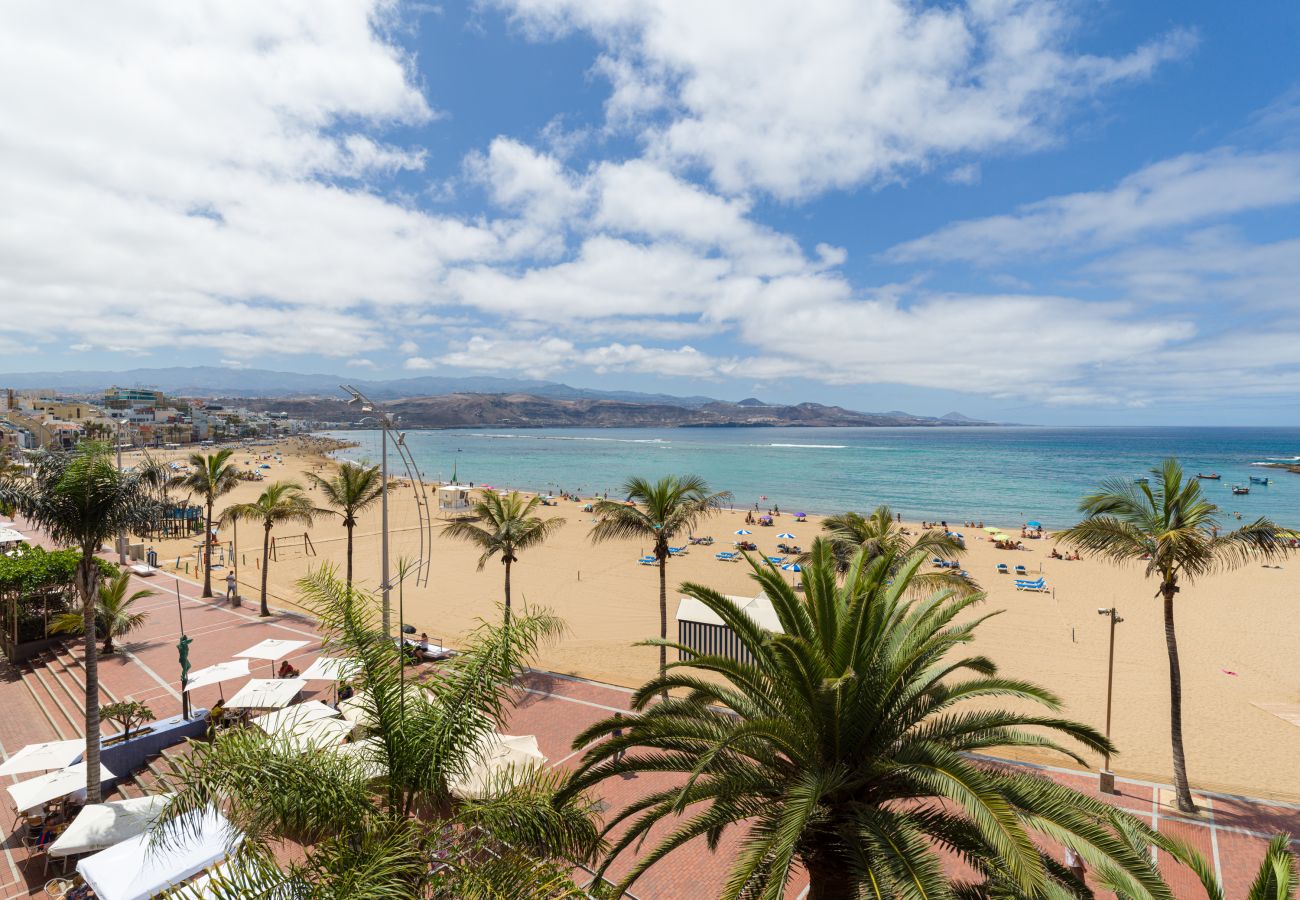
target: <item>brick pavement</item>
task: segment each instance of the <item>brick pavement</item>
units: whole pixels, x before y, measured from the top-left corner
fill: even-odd
[[[320,653],[319,637],[309,619],[282,612],[268,619],[258,618],[255,608],[232,609],[220,601],[199,599],[200,584],[161,574],[135,582],[159,593],[139,604],[150,615],[145,627],[124,642],[122,652],[100,661],[100,675],[108,697],[146,701],[160,718],[180,712],[179,671],[175,645],[183,615],[186,634],[194,639],[190,656],[195,669],[232,658],[233,654],[267,638],[302,639],[310,642],[288,659],[301,670]],[[1107,799],[1134,812],[1164,832],[1179,835],[1201,849],[1227,883],[1229,900],[1243,897],[1270,837],[1279,830],[1300,836],[1300,805],[1205,792],[1197,795],[1206,812],[1192,821],[1160,802],[1167,786],[1119,777],[1120,795]],[[504,728],[508,733],[535,734],[551,765],[567,769],[576,763],[571,739],[588,725],[616,710],[627,710],[631,694],[628,689],[546,672],[532,672],[519,683],[519,698]],[[81,735],[75,721],[42,715],[39,686],[31,681],[33,675],[56,676],[84,691],[75,676],[81,648],[69,646],[67,669],[52,665],[41,671],[24,673],[0,661],[0,760],[27,743]],[[732,832],[714,854],[698,841],[677,850],[634,884],[633,895],[644,900],[692,900],[716,896],[742,835]],[[4,843],[0,867],[0,897],[31,896],[44,884],[39,861],[27,866],[16,833]],[[604,783],[597,796],[606,809],[615,809],[668,780],[640,776]],[[1093,794],[1098,788],[1095,774],[1051,767],[1032,767],[1049,777]],[[1161,866],[1180,900],[1205,896],[1189,875],[1161,859]],[[195,708],[210,705],[222,692],[229,697],[240,685],[237,681],[193,691]],[[786,897],[799,898],[806,894],[806,877],[791,883]],[[327,682],[314,682],[307,696],[325,697],[331,691]],[[251,662],[254,677],[268,677],[272,663]],[[632,862],[621,858],[610,870],[615,879],[627,871]],[[138,785],[123,786],[122,795],[138,796]],[[652,839],[664,833],[662,826],[652,833]],[[31,776],[7,779],[6,784]]]

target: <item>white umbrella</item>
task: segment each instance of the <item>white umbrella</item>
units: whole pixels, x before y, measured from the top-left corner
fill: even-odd
[[[305,680],[345,681],[355,676],[360,668],[360,662],[354,659],[346,658],[339,658],[319,657],[299,676]]]
[[[292,732],[296,726],[323,719],[336,718],[339,714],[336,710],[317,700],[312,700],[279,709],[271,713],[254,718],[252,722],[268,734],[273,735],[283,732]]]
[[[69,826],[49,848],[49,856],[56,857],[84,854],[101,850],[145,832],[159,816],[169,800],[171,794],[160,794],[90,805],[83,808]]]
[[[77,757],[85,752],[86,746],[84,739],[47,742],[27,745],[12,755],[0,768],[0,776],[6,776],[32,772],[61,769],[72,764]]]
[[[191,691],[201,687],[243,677],[248,677],[250,673],[248,660],[240,658],[215,664],[196,671],[190,674],[186,683],[186,690]]]
[[[67,768],[8,786],[7,789],[14,801],[15,808],[23,812],[33,810],[48,802],[62,798],[86,787],[86,764],[81,762]],[[102,764],[100,765],[101,782],[118,777]]]
[[[274,662],[280,658],[289,656],[296,650],[308,645],[310,641],[300,640],[268,639],[241,652],[233,654],[232,656],[266,660],[270,661],[274,670]]]
[[[339,702],[338,711],[345,720],[355,725],[365,727],[373,727],[374,719],[363,691],[357,691],[353,696]]]
[[[288,731],[280,732],[291,746],[300,752],[340,745],[353,729],[353,724],[340,718],[331,718],[306,721],[292,726]]]
[[[779,539],[796,539],[796,535],[792,533],[786,532],[782,532],[775,536]]]
[[[753,531],[742,529],[735,531],[736,535],[740,536],[744,536],[751,535]]]
[[[303,679],[251,679],[224,705],[229,709],[247,708],[252,709],[276,709],[289,705],[298,694],[307,685]]]
[[[76,868],[101,900],[148,900],[181,883],[226,858],[228,850],[238,845],[242,837],[219,811],[211,810],[205,813],[190,813],[180,819],[173,839],[163,843],[151,841],[148,834],[140,834],[79,861]]]
[[[453,781],[449,786],[453,794],[465,798],[482,797],[492,784],[508,772],[526,770],[546,763],[546,757],[540,752],[535,735],[517,736],[489,733],[481,742],[475,754],[475,759],[467,775]]]

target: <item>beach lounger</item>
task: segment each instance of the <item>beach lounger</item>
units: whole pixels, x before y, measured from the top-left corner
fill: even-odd
[[[648,555],[643,557],[638,560],[639,564],[644,565],[654,565],[658,562],[655,557],[651,555]]]
[[[783,563],[785,558],[780,556],[766,556],[767,561],[775,565]]]
[[[1015,588],[1022,591],[1041,592],[1046,592],[1049,590],[1043,578],[1035,580],[1017,580],[1015,583]]]
[[[1016,565],[1014,570],[1017,575],[1027,575],[1027,568],[1023,565]]]
[[[670,555],[676,556],[681,555],[685,555],[688,553],[688,549],[685,547],[673,547],[669,549]]]
[[[942,559],[938,557],[932,557],[932,565],[936,567],[945,568],[947,567],[947,563]]]
[[[740,558],[738,554],[728,551],[723,551],[715,554],[715,559],[722,561],[734,561]]]
[[[1009,574],[1009,567],[1004,563],[999,563],[996,567],[997,572],[1000,574]]]

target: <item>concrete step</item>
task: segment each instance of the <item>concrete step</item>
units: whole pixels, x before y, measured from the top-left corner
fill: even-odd
[[[75,700],[69,706],[70,696],[66,688],[57,686],[56,676],[46,664],[47,660],[41,656],[26,662],[20,671],[22,679],[47,720],[62,739],[72,739],[84,735],[84,717],[81,713],[80,700]]]

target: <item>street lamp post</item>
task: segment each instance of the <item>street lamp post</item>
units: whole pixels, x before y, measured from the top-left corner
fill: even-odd
[[[1111,727],[1113,690],[1115,636],[1116,626],[1124,620],[1118,614],[1117,607],[1097,609],[1098,614],[1108,616],[1110,620],[1109,639],[1107,693],[1105,727],[1105,736],[1109,742]],[[1099,777],[1099,788],[1103,793],[1116,794],[1114,773],[1110,769],[1110,753],[1104,753],[1103,767]]]
[[[388,432],[395,424],[391,416],[378,410],[375,404],[357,389],[349,385],[340,385],[351,397],[348,404],[358,404],[363,412],[373,413],[381,429],[381,580],[382,602],[382,623],[385,636],[391,638],[391,616],[389,558],[389,527],[387,450]]]
[[[115,434],[116,463],[119,475],[122,471],[122,445],[121,440],[122,420],[118,418]],[[127,563],[126,553],[127,541],[127,536],[125,528],[119,530],[117,541],[118,547],[119,565],[125,567]]]

